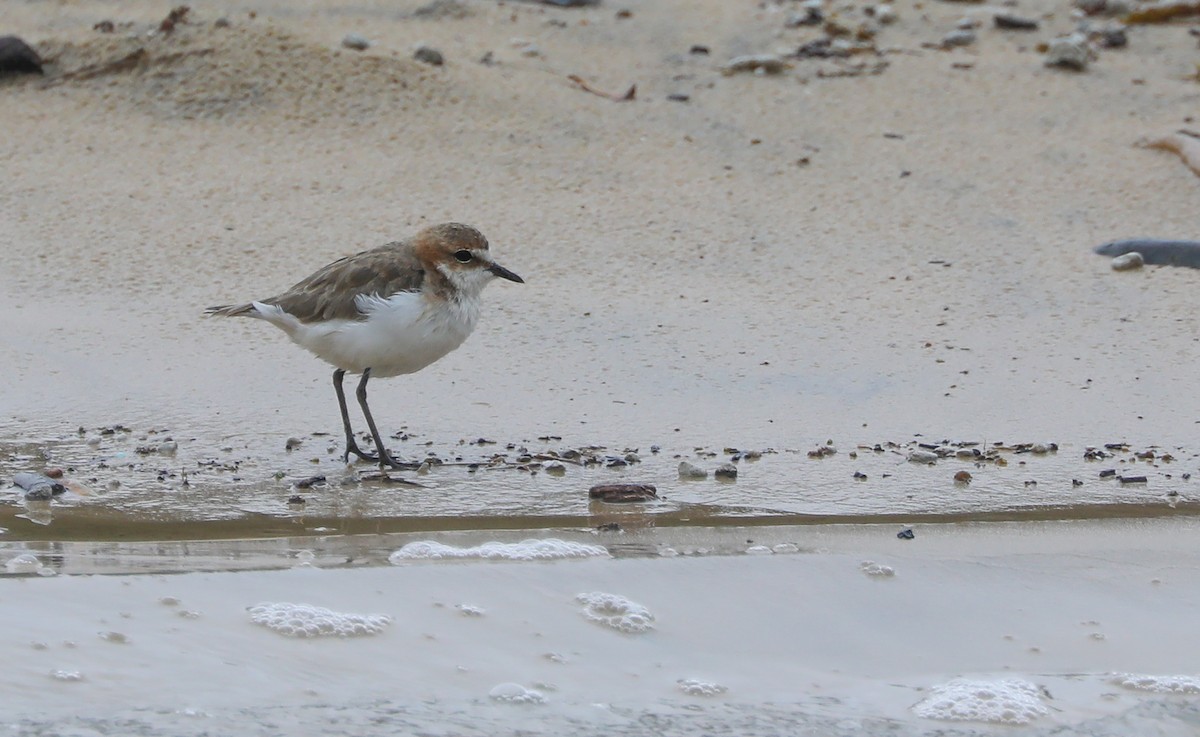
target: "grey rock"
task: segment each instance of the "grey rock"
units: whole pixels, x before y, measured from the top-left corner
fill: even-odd
[[[708,472],[701,468],[687,461],[681,461],[678,468],[678,474],[680,479],[688,479],[697,480],[707,478]]]
[[[1141,253],[1134,251],[1113,258],[1111,264],[1112,270],[1119,271],[1135,270],[1144,266],[1145,260]]]
[[[343,47],[354,50],[365,50],[370,47],[371,43],[368,39],[360,34],[351,32],[346,34],[343,38],[341,43]]]
[[[1068,36],[1056,38],[1049,43],[1044,62],[1046,66],[1066,69],[1074,71],[1084,71],[1091,60],[1092,54],[1085,35],[1081,33],[1074,33]]]
[[[442,66],[444,63],[444,58],[442,53],[438,49],[422,45],[415,50],[413,57],[417,61],[434,66]]]
[[[719,479],[732,480],[736,479],[738,475],[738,469],[733,463],[726,463],[717,467],[714,471],[714,477]]]

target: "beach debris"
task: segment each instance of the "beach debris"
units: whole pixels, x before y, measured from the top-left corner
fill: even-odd
[[[1135,4],[1134,0],[1074,0],[1072,4],[1086,15],[1093,16],[1125,16],[1133,11]]]
[[[179,5],[169,11],[168,15],[161,21],[158,28],[159,32],[166,34],[172,33],[178,25],[186,22],[186,18],[190,11],[190,7],[186,5]]]
[[[444,18],[461,19],[468,17],[472,12],[469,6],[459,0],[432,0],[413,11],[412,15],[417,18],[430,19],[440,19]]]
[[[39,55],[22,38],[12,35],[0,36],[0,76],[11,74],[43,74],[42,61]]]
[[[1148,483],[1148,478],[1144,475],[1135,475],[1131,476],[1119,476],[1118,481],[1122,484],[1135,484],[1133,483],[1141,484]]]
[[[1039,27],[1037,20],[1008,13],[999,13],[993,16],[993,23],[996,28],[1004,30],[1017,30],[1026,31],[1037,30]]]
[[[721,73],[727,76],[739,73],[752,73],[758,75],[778,75],[791,66],[779,56],[772,54],[755,54],[738,56],[732,58],[720,68]]]
[[[657,491],[655,486],[648,484],[631,484],[603,484],[592,486],[589,490],[589,498],[607,503],[632,503],[649,501],[657,498]]]
[[[631,85],[626,92],[619,94],[605,92],[597,89],[588,84],[580,75],[570,74],[567,78],[578,86],[582,90],[598,96],[618,102],[631,101],[635,99],[636,95],[636,84]]]
[[[1179,18],[1200,15],[1200,0],[1160,0],[1162,1],[1144,4],[1134,9],[1123,17],[1124,22],[1131,24],[1141,24],[1164,23]]]
[[[890,2],[887,2],[872,6],[864,7],[864,14],[872,18],[882,25],[889,25],[895,22],[899,18],[893,6]]]
[[[24,491],[24,500],[48,500],[57,495],[64,493],[65,487],[60,483],[40,473],[28,472],[23,472],[13,475],[13,483]]]
[[[686,102],[690,101],[690,95],[682,93],[673,93],[668,95],[666,99],[670,101],[679,102]]]
[[[1101,48],[1112,49],[1125,48],[1128,44],[1128,39],[1125,27],[1121,25],[1113,25],[1104,27],[1089,32],[1089,38],[1093,39]]]
[[[708,475],[707,471],[687,461],[681,461],[678,467],[678,474],[680,479],[689,480],[694,480],[705,479]]]
[[[1115,477],[1117,473],[1116,469],[1104,469],[1099,472],[1099,478],[1108,478]]]
[[[354,32],[349,32],[342,38],[341,45],[345,48],[360,51],[365,50],[370,47],[371,43],[366,37]]]
[[[559,7],[581,7],[596,6],[600,4],[600,0],[524,0],[527,2],[532,2]]]
[[[1097,254],[1116,258],[1135,253],[1140,254],[1143,264],[1154,265],[1164,265],[1200,268],[1200,241],[1173,240],[1146,238],[1137,238],[1108,242],[1092,249]]]
[[[737,467],[731,463],[724,463],[717,467],[713,472],[714,478],[721,480],[730,481],[736,480],[738,473]]]
[[[294,488],[299,489],[308,489],[319,484],[325,484],[327,480],[325,475],[315,475],[296,481],[294,484]]]
[[[915,533],[912,528],[906,528],[898,532],[896,536],[898,539],[905,540],[911,540],[915,539]]]
[[[1115,271],[1126,271],[1140,269],[1145,264],[1145,260],[1142,254],[1136,251],[1132,251],[1113,258],[1111,262],[1111,268]]]
[[[710,55],[710,50],[708,46],[697,44],[693,44],[689,49],[689,54],[694,55]]]
[[[1044,64],[1049,67],[1060,68],[1080,72],[1085,71],[1092,58],[1093,53],[1088,44],[1088,40],[1085,34],[1077,32],[1066,36],[1056,38],[1049,42],[1045,53]]]
[[[1178,154],[1187,166],[1196,174],[1200,176],[1200,134],[1184,130],[1173,134],[1144,142],[1142,145],[1147,148],[1166,150]]]
[[[960,28],[949,32],[942,37],[940,44],[941,49],[948,49],[968,46],[972,44],[976,41],[976,35],[974,31],[968,28]]]
[[[785,21],[785,27],[795,27],[819,25],[825,20],[822,0],[806,0],[799,4],[799,10],[789,13]]]
[[[414,52],[413,59],[432,66],[444,66],[444,57],[441,51],[435,48],[421,44]]]

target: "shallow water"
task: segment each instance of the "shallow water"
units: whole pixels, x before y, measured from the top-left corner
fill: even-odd
[[[409,459],[434,459],[426,472],[392,472],[389,476],[417,483],[420,487],[383,480],[369,464],[342,465],[339,441],[330,436],[309,437],[296,450],[266,454],[254,440],[215,451],[191,439],[173,440],[179,447],[164,454],[155,450],[173,434],[165,430],[149,433],[123,429],[90,431],[0,449],[0,477],[33,468],[64,468],[69,491],[48,502],[22,501],[19,488],[0,510],[5,539],[198,539],[494,528],[589,527],[615,523],[625,527],[768,523],[892,522],[1166,516],[1200,511],[1200,495],[1187,470],[1195,465],[1195,453],[1185,449],[1121,447],[1036,449],[1020,444],[930,443],[922,439],[838,447],[790,448],[569,448],[552,439],[460,444],[449,455],[411,439],[396,445]],[[589,500],[587,490],[596,483],[653,483],[660,499],[646,503],[612,504]],[[684,460],[708,472],[705,479],[682,479],[677,469]],[[908,460],[932,446],[945,456],[930,464]],[[718,478],[714,472],[726,463],[737,469],[736,479]],[[560,457],[560,473],[545,470]],[[954,458],[955,449],[976,455]]]

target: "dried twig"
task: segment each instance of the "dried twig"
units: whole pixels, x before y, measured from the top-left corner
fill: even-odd
[[[617,102],[634,100],[636,95],[636,84],[631,85],[625,93],[620,95],[599,90],[591,86],[579,76],[573,74],[566,77],[585,91]]]

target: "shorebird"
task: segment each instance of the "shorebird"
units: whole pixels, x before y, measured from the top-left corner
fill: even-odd
[[[413,236],[334,261],[278,295],[247,303],[208,307],[207,316],[252,317],[266,320],[282,330],[296,343],[335,367],[332,378],[344,427],[346,447],[342,462],[349,462],[350,456],[379,464],[382,469],[412,467],[389,455],[369,408],[366,389],[368,380],[418,372],[460,346],[473,330],[480,314],[482,289],[497,277],[522,284],[523,278],[493,261],[486,238],[477,229],[456,222],[427,227]],[[375,455],[361,450],[355,441],[342,384],[346,373],[362,374],[355,393],[376,448]]]

